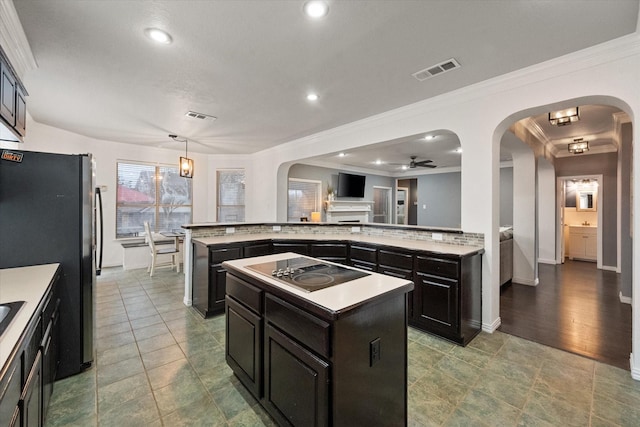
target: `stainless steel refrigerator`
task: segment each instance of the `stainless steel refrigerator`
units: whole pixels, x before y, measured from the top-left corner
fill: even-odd
[[[94,326],[93,295],[96,278],[96,245],[95,230],[101,226],[96,223],[96,191],[94,183],[93,160],[91,155],[69,155],[1,149],[0,169],[0,268],[18,267],[49,263],[61,263],[62,269],[57,295],[60,299],[60,364],[57,371],[58,379],[78,373],[90,366],[93,360],[93,330]]]

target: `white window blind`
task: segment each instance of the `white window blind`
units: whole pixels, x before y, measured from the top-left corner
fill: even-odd
[[[232,170],[217,170],[218,196],[218,222],[243,222],[245,219],[245,171],[242,169],[236,169]]]
[[[178,167],[118,162],[117,167],[116,233],[117,238],[133,237],[144,234],[144,222],[148,221],[152,230],[156,232],[178,229],[184,224],[192,222],[192,180],[179,176]]]
[[[311,212],[321,212],[322,185],[321,181],[306,180],[290,178],[288,182],[288,222],[299,222],[303,218],[311,219]]]

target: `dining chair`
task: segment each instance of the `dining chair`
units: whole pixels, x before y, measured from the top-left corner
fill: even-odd
[[[146,235],[145,238],[150,248],[151,260],[147,270],[152,278],[155,268],[171,267],[170,268],[175,267],[177,272],[180,272],[179,255],[179,251],[175,247],[163,248],[157,248],[148,222],[145,220],[144,225]],[[171,255],[171,261],[166,261],[158,264],[157,259],[159,255]]]

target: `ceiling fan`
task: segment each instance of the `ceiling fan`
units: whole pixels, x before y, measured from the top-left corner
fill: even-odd
[[[433,163],[433,161],[428,159],[426,160],[416,161],[417,157],[418,156],[410,156],[411,161],[409,162],[408,167],[409,168],[423,167],[430,168],[436,168],[437,166],[430,163]],[[408,166],[405,164],[399,164],[397,165]]]

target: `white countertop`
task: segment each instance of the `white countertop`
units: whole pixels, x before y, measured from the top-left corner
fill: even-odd
[[[263,282],[286,291],[300,298],[325,308],[329,311],[338,312],[386,293],[408,285],[413,285],[411,281],[392,277],[376,273],[367,272],[368,276],[311,292],[306,292],[290,286],[270,277],[244,267],[250,265],[291,258],[301,257],[302,255],[290,252],[251,258],[247,258],[223,262],[223,266],[238,270]],[[357,269],[339,264],[342,267],[362,271]],[[323,260],[324,263],[335,264]]]
[[[4,367],[6,362],[46,292],[54,276],[59,264],[47,264],[35,266],[4,269],[0,269],[0,303],[16,301],[26,301],[8,327],[0,337],[0,368]]]
[[[342,240],[346,241],[384,245],[413,250],[428,251],[436,253],[447,254],[462,256],[475,252],[484,248],[477,246],[469,246],[445,244],[439,244],[434,242],[428,241],[393,238],[378,236],[351,234],[347,233],[343,234],[318,234],[314,233],[304,234],[279,233],[275,232],[274,233],[252,234],[229,234],[222,236],[195,238],[192,240],[207,245],[232,243],[250,241],[275,239],[280,240],[314,240],[318,241],[327,240]]]

